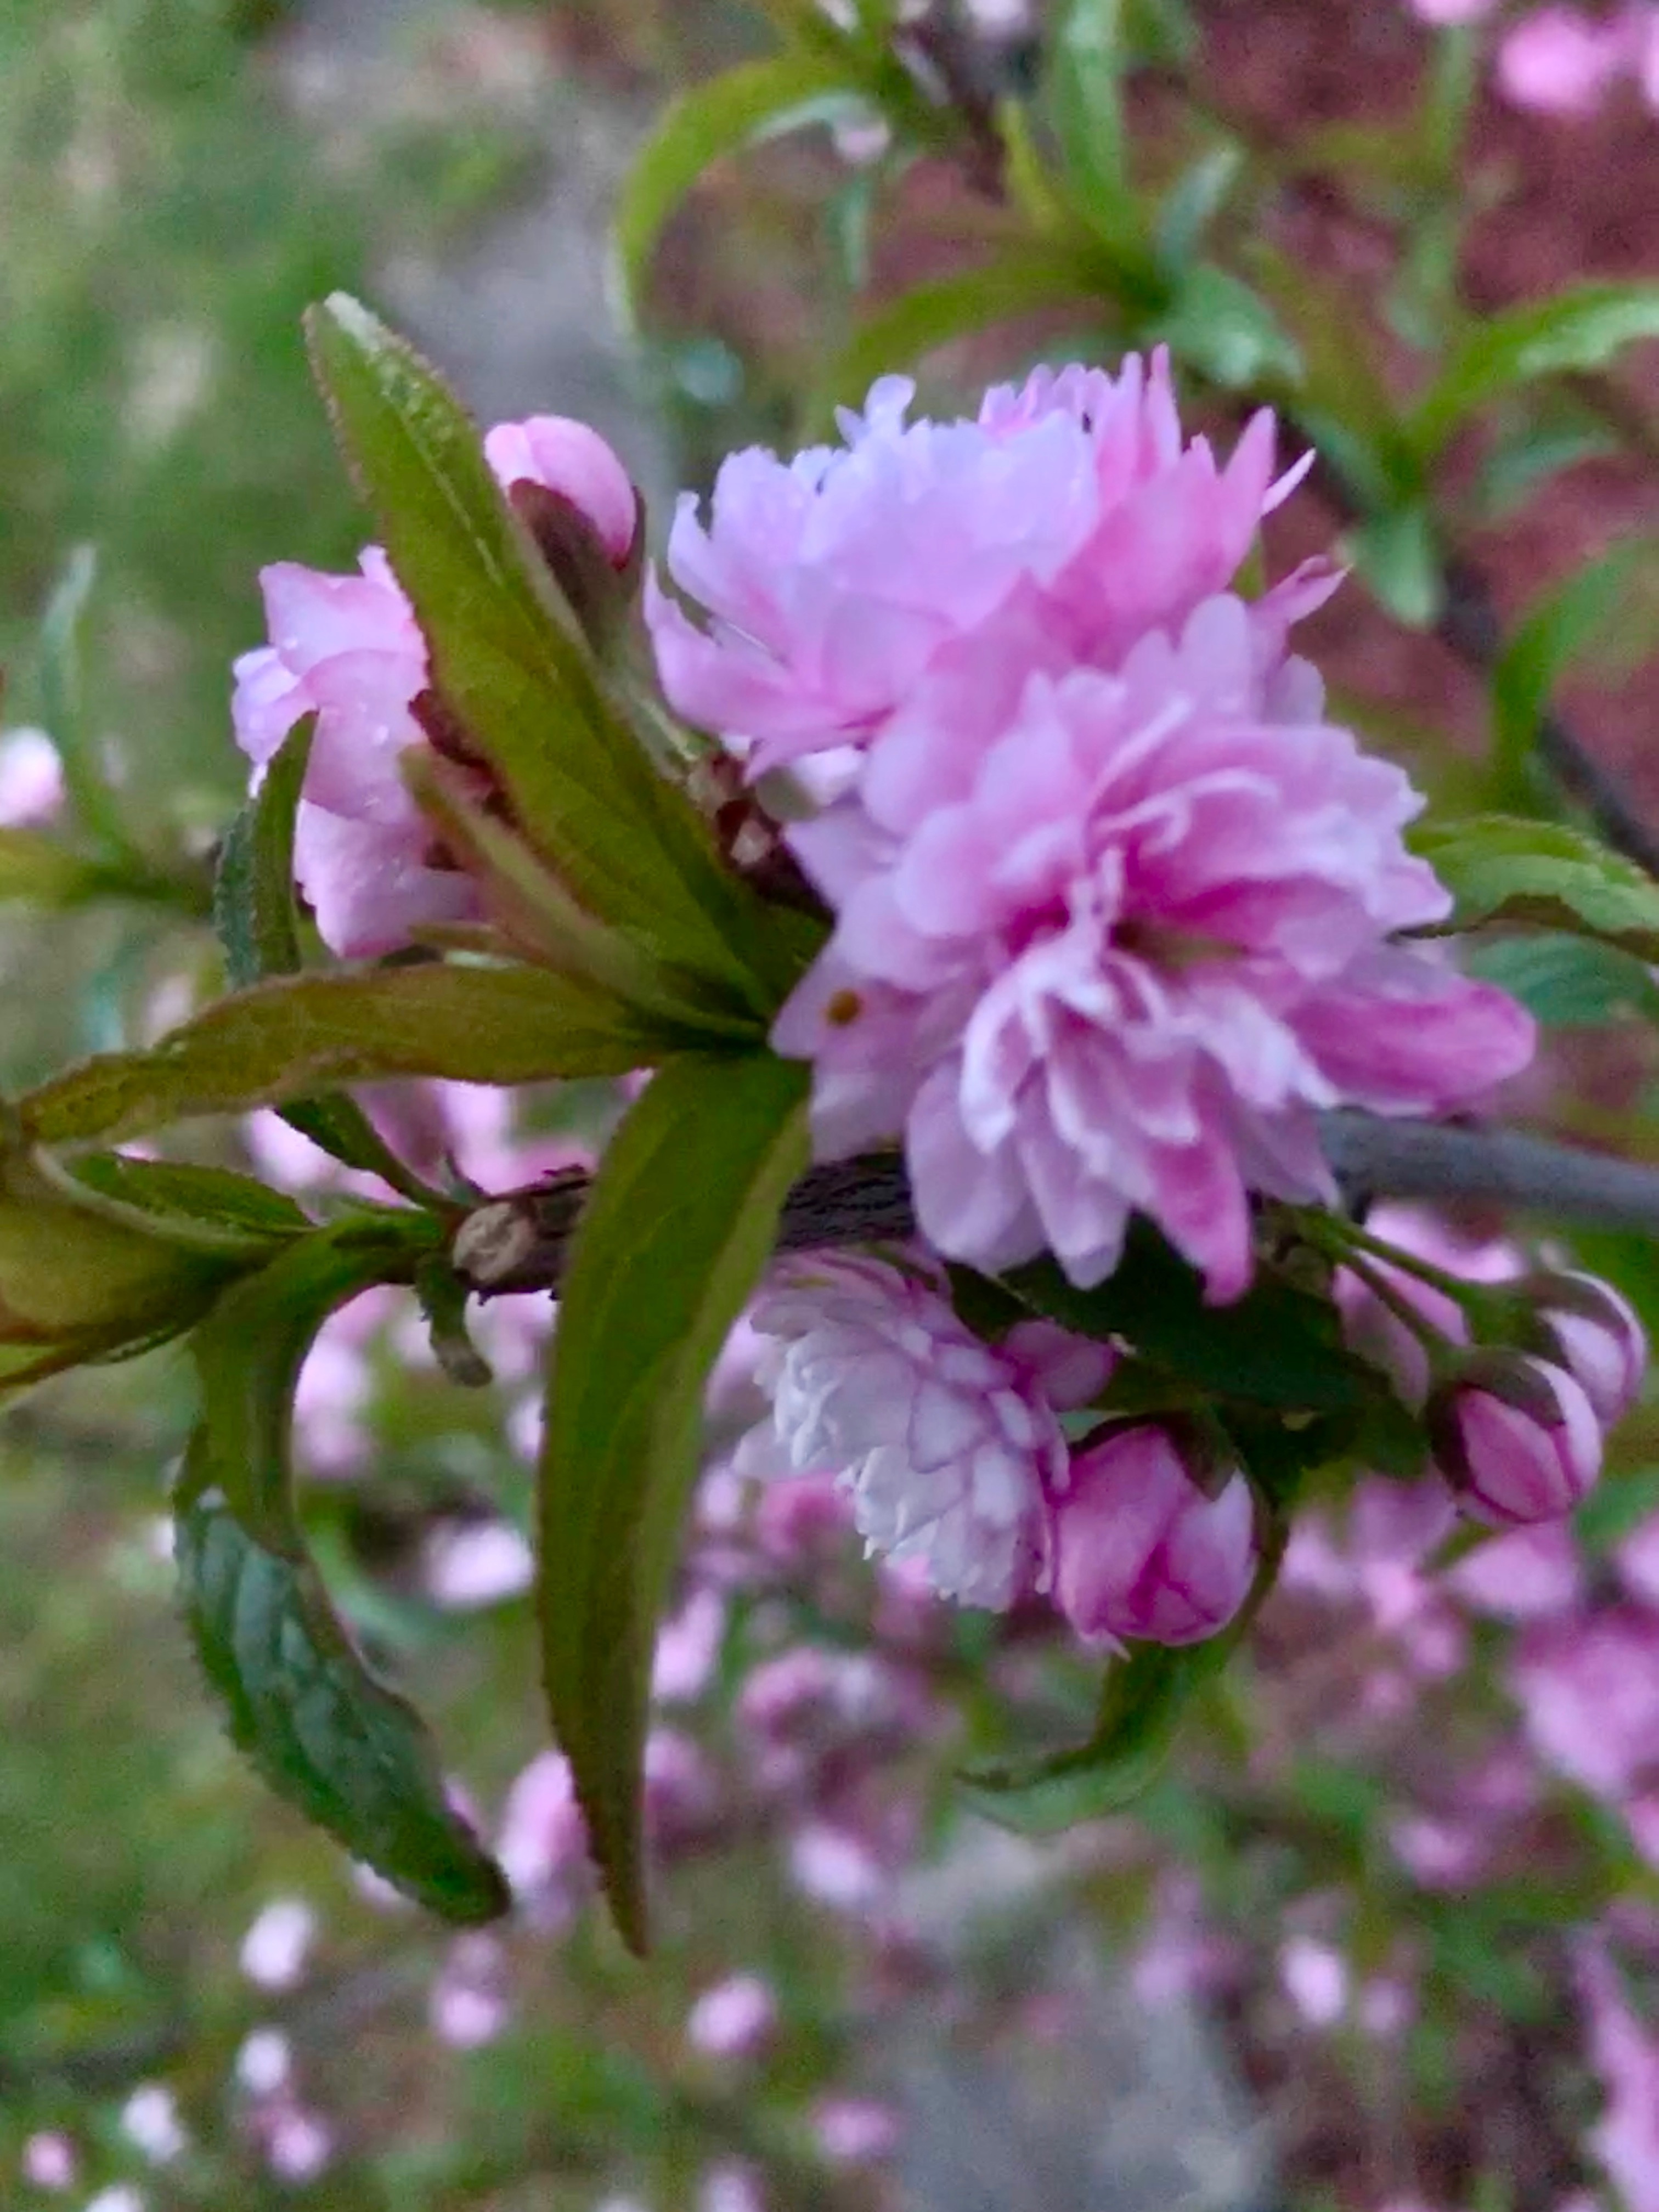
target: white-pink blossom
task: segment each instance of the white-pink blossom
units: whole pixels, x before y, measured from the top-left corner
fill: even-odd
[[[923,1562],[936,1594],[1003,1609],[1048,1580],[1044,1491],[1064,1489],[1067,1455],[1048,1382],[1059,1376],[1079,1403],[1105,1382],[1111,1355],[1042,1325],[994,1347],[974,1335],[954,1313],[934,1281],[872,1259],[824,1255],[793,1265],[754,1306],[753,1326],[770,1341],[758,1377],[772,1399],[772,1416],[739,1447],[738,1467],[766,1476],[832,1469],[850,1495],[855,1524],[872,1550]]]

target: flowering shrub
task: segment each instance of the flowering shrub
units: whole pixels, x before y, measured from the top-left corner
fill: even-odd
[[[865,315],[826,384],[815,443],[731,453],[653,548],[642,499],[596,431],[557,415],[478,428],[427,362],[354,298],[333,294],[307,319],[314,374],[376,535],[351,575],[277,561],[262,572],[268,639],[238,659],[230,714],[252,786],[216,850],[212,907],[224,988],[16,1097],[0,1157],[0,1380],[7,1389],[182,1340],[197,1397],[168,1518],[182,1615],[233,1740],[270,1786],[344,1847],[366,1911],[416,1904],[452,1927],[420,1997],[446,2051],[495,2051],[530,2003],[529,1945],[557,1942],[578,1978],[600,1911],[641,1953],[678,1874],[765,1849],[764,1876],[821,1918],[869,2014],[885,1985],[943,1978],[902,1895],[940,1795],[1028,1834],[1070,1833],[1073,1872],[1140,1884],[1156,1910],[1124,1930],[1146,1999],[1207,1985],[1245,2013],[1264,2069],[1324,2031],[1352,2075],[1391,2065],[1468,1965],[1450,1901],[1535,1865],[1577,1907],[1534,1914],[1518,2017],[1546,1972],[1577,1990],[1606,2106],[1586,2143],[1635,2212],[1651,2198],[1654,2045],[1632,1987],[1658,1963],[1659,1735],[1644,1378],[1651,1261],[1610,1231],[1659,1221],[1651,1170],[1515,1127],[1572,1083],[1553,1048],[1550,970],[1650,1012],[1659,902],[1639,825],[1546,713],[1568,653],[1622,586],[1606,566],[1504,647],[1437,503],[1447,458],[1496,410],[1659,331],[1653,288],[1596,286],[1479,320],[1449,303],[1408,400],[1364,381],[1223,234],[1226,142],[1152,198],[1132,161],[1138,52],[1113,7],[1058,8],[1030,102],[985,94],[942,10],[775,9],[787,43],[672,110],[623,199],[622,280],[638,289],[672,202],[721,152],[824,102],[999,201],[994,258]],[[421,1527],[418,1601],[447,1617],[532,1613],[552,1729],[489,1794],[453,1783],[421,1717],[376,1665],[375,1606],[318,1534],[309,1491],[364,1486],[397,1394],[478,1390],[473,1438],[501,1487]],[[694,2177],[699,2204],[758,2203],[764,2166],[800,2197],[895,2158],[896,2113],[827,2063],[802,2094],[788,2054],[818,2033],[755,1959],[699,1957],[672,2036],[678,2112],[776,2063],[789,2117],[777,2141],[725,2140]],[[1434,800],[1320,676],[1316,625],[1362,592],[1497,666],[1496,754]],[[1,857],[22,892],[69,904],[154,890],[157,865],[73,809],[87,764],[30,728],[0,751]],[[337,2157],[329,2097],[263,2020],[234,2055],[236,2127],[271,2173],[305,2186]],[[1011,375],[930,416],[899,360],[1062,310],[1112,334]],[[240,1972],[273,2002],[305,1986],[321,1934],[305,1899],[275,1899],[243,1933]],[[121,2106],[123,2137],[158,2170],[194,2155],[189,2114],[148,2080]],[[1194,1881],[1164,1882],[1127,1809],[1147,1796],[1196,1843]],[[19,2154],[31,2188],[77,2187],[75,2142],[43,2125]],[[1498,1623],[1499,1696],[1466,1729],[1441,1726]],[[1268,1993],[1240,1943],[1250,1884],[1284,1928]],[[177,1129],[226,1116],[253,1172],[190,1157]],[[1547,9],[1504,32],[1499,82],[1552,23]],[[1549,2144],[1570,2140],[1571,2088],[1550,2079]],[[1287,564],[1263,529],[1329,541]],[[1031,2019],[1066,2015],[1034,1968]]]

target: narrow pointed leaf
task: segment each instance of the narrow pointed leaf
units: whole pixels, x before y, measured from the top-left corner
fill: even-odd
[[[407,1255],[328,1231],[307,1241],[227,1296],[192,1343],[202,1387],[202,1413],[176,1501],[176,1547],[185,1614],[208,1679],[225,1704],[234,1739],[270,1785],[388,1881],[445,1917],[467,1923],[495,1918],[508,1908],[502,1873],[450,1806],[433,1746],[414,1710],[371,1673],[331,1604],[293,1513],[289,1455],[293,1394],[302,1361],[321,1322],[339,1301],[395,1269],[407,1273]]]
[[[564,1078],[616,1077],[653,1064],[689,1041],[669,1025],[646,1021],[589,985],[529,967],[434,964],[367,973],[323,974],[274,981],[213,1006],[148,1049],[97,1056],[54,1078],[17,1103],[23,1130],[34,1142],[52,1146],[134,1137],[191,1116],[241,1112],[304,1097],[320,1086],[417,1076],[508,1085]]]
[[[1659,961],[1659,882],[1584,833],[1561,824],[1496,814],[1418,826],[1409,836],[1413,849],[1431,863],[1456,902],[1454,927],[1466,928],[1489,922],[1528,923],[1615,945],[1650,964]]]
[[[1628,343],[1659,338],[1659,284],[1594,283],[1570,289],[1553,298],[1518,305],[1486,318],[1468,335],[1419,407],[1410,426],[1413,442],[1421,455],[1431,459],[1467,417],[1504,392],[1540,378],[1604,368]]]
[[[679,94],[668,106],[629,173],[618,201],[613,228],[613,247],[623,305],[630,315],[636,314],[657,240],[667,221],[703,172],[717,159],[740,149],[760,134],[787,128],[791,114],[804,108],[815,114],[819,101],[849,90],[847,70],[823,52],[792,50],[739,65]]]
[[[654,1630],[670,1583],[684,1510],[698,1468],[702,1390],[708,1371],[766,1262],[785,1194],[806,1160],[806,1068],[759,1054],[733,1060],[690,1055],[664,1068],[641,1095],[607,1152],[579,1224],[565,1277],[540,1475],[541,1613],[546,1680],[556,1729],[570,1763],[617,1926],[633,1948],[643,1948],[646,1928],[641,1817],[641,1766]]]

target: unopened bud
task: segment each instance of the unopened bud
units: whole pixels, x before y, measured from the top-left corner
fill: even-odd
[[[1472,1516],[1495,1526],[1520,1526],[1560,1518],[1573,1510],[1593,1486],[1601,1465],[1602,1432],[1584,1389],[1565,1369],[1528,1355],[1492,1352],[1477,1355],[1468,1363],[1460,1379],[1436,1395],[1428,1409],[1427,1425],[1436,1462]]]
[[[1639,1394],[1648,1357],[1647,1335],[1632,1306],[1612,1285],[1581,1271],[1535,1275],[1523,1286],[1534,1299],[1541,1350],[1579,1383],[1603,1427],[1612,1427],[1631,1409]]]
[[[1051,1504],[1054,1601],[1073,1626],[1091,1639],[1115,1644],[1134,1639],[1179,1645],[1203,1639],[1218,1631],[1237,1613],[1249,1590],[1255,1571],[1255,1509],[1249,1488],[1237,1465],[1220,1463],[1212,1449],[1188,1449],[1191,1438],[1170,1424],[1137,1423],[1114,1430],[1073,1456],[1068,1489]]]
[[[635,548],[639,522],[639,499],[624,465],[607,441],[588,424],[570,417],[542,416],[495,426],[484,438],[484,456],[501,483],[510,489],[522,483],[531,484],[565,502],[596,537],[611,568],[620,572],[627,568]]]

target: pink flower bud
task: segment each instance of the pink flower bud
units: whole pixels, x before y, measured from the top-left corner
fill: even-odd
[[[592,427],[571,417],[544,416],[496,425],[484,438],[485,458],[503,486],[526,480],[568,501],[592,526],[612,566],[619,570],[628,563],[636,532],[638,511],[635,490],[624,466],[608,442]]]
[[[1594,1409],[1582,1386],[1564,1369],[1527,1355],[1493,1353],[1472,1359],[1462,1378],[1431,1402],[1427,1422],[1437,1462],[1472,1516],[1495,1526],[1522,1525],[1559,1518],[1571,1511],[1592,1486],[1601,1465],[1601,1434]]]
[[[1254,1509],[1249,1487],[1237,1469],[1223,1469],[1221,1482],[1200,1484],[1175,1430],[1159,1423],[1145,1423],[1114,1431],[1073,1458],[1069,1489],[1051,1504],[1054,1600],[1069,1621],[1085,1637],[1115,1644],[1132,1638],[1177,1645],[1200,1640],[1220,1629],[1237,1612],[1249,1589],[1255,1565]]]
[[[1649,1352],[1645,1330],[1632,1307],[1612,1285],[1585,1273],[1568,1272],[1534,1278],[1526,1286],[1536,1298],[1538,1318],[1547,1340],[1549,1357],[1579,1383],[1603,1427],[1612,1427],[1631,1409],[1639,1394]]]

